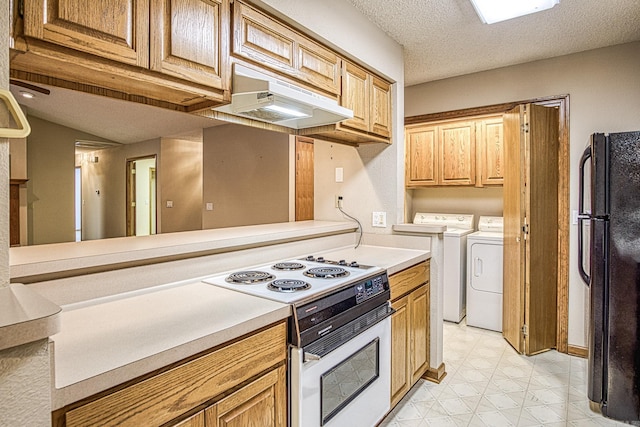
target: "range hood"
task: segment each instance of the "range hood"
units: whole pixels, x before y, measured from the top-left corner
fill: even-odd
[[[271,77],[241,65],[235,64],[233,73],[233,90],[231,103],[214,109],[225,113],[296,129],[306,128],[336,123],[353,117],[353,111],[339,105],[336,100],[318,94],[298,86]]]

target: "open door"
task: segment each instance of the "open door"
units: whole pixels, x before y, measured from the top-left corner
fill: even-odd
[[[310,138],[296,137],[295,148],[295,221],[311,220],[314,219],[314,140]]]
[[[126,226],[127,236],[141,236],[145,235],[156,234],[156,217],[157,213],[156,200],[156,156],[145,157],[127,160],[127,179],[126,183],[127,187],[126,198]]]
[[[558,260],[558,119],[558,109],[531,104],[518,106],[504,115],[505,161],[507,165],[504,182],[504,241],[503,336],[518,352],[530,355],[556,347]]]
[[[519,106],[503,115],[503,124],[505,159],[505,169],[503,187],[503,209],[504,231],[503,266],[503,336],[511,346],[521,354],[524,349],[524,338],[523,334],[525,298],[524,284],[525,246],[522,230],[525,215],[524,194],[524,173],[522,165],[525,163],[523,150],[524,142],[524,106]]]

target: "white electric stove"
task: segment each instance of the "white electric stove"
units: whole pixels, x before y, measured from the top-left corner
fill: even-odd
[[[223,273],[203,280],[207,283],[280,302],[299,305],[304,302],[319,298],[335,290],[348,285],[368,276],[383,272],[383,268],[359,264],[355,261],[339,260],[326,260],[322,257],[309,256],[305,258],[282,261],[251,267],[245,269]]]
[[[225,273],[205,279],[206,283],[292,305],[293,314],[289,326],[289,402],[288,425],[292,427],[339,427],[347,425],[351,427],[370,427],[380,422],[390,408],[391,366],[391,322],[390,291],[386,269],[344,260],[326,260],[321,257],[310,256],[305,258],[282,261]]]

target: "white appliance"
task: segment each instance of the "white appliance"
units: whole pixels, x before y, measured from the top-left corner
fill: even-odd
[[[447,227],[443,232],[443,320],[459,323],[465,316],[466,308],[466,267],[467,236],[473,232],[474,214],[468,214],[417,213],[415,213],[413,224],[441,226]]]
[[[253,69],[234,63],[233,76],[232,99],[230,104],[214,108],[214,110],[251,119],[297,129],[312,127],[336,123],[346,119],[353,118],[353,110],[340,106],[336,100],[316,93],[309,90],[272,77]]]
[[[390,409],[391,363],[391,315],[389,282],[385,269],[342,260],[336,261],[310,256],[303,259],[291,260],[248,268],[243,271],[225,273],[204,280],[204,282],[292,305],[293,316],[289,324],[290,347],[289,352],[289,423],[291,427],[339,426],[368,427],[378,424]]]
[[[478,225],[478,231],[469,235],[467,239],[468,270],[467,291],[467,325],[502,332],[503,291],[503,217],[497,217],[481,216]]]

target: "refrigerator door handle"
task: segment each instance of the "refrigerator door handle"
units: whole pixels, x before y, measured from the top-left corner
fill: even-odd
[[[586,163],[591,157],[591,148],[589,145],[585,150],[581,158],[579,166],[579,183],[578,220],[578,266],[580,275],[583,281],[588,285],[590,284],[590,277],[584,269],[584,242],[583,221],[592,219],[590,213],[584,211],[585,172],[584,168]]]

